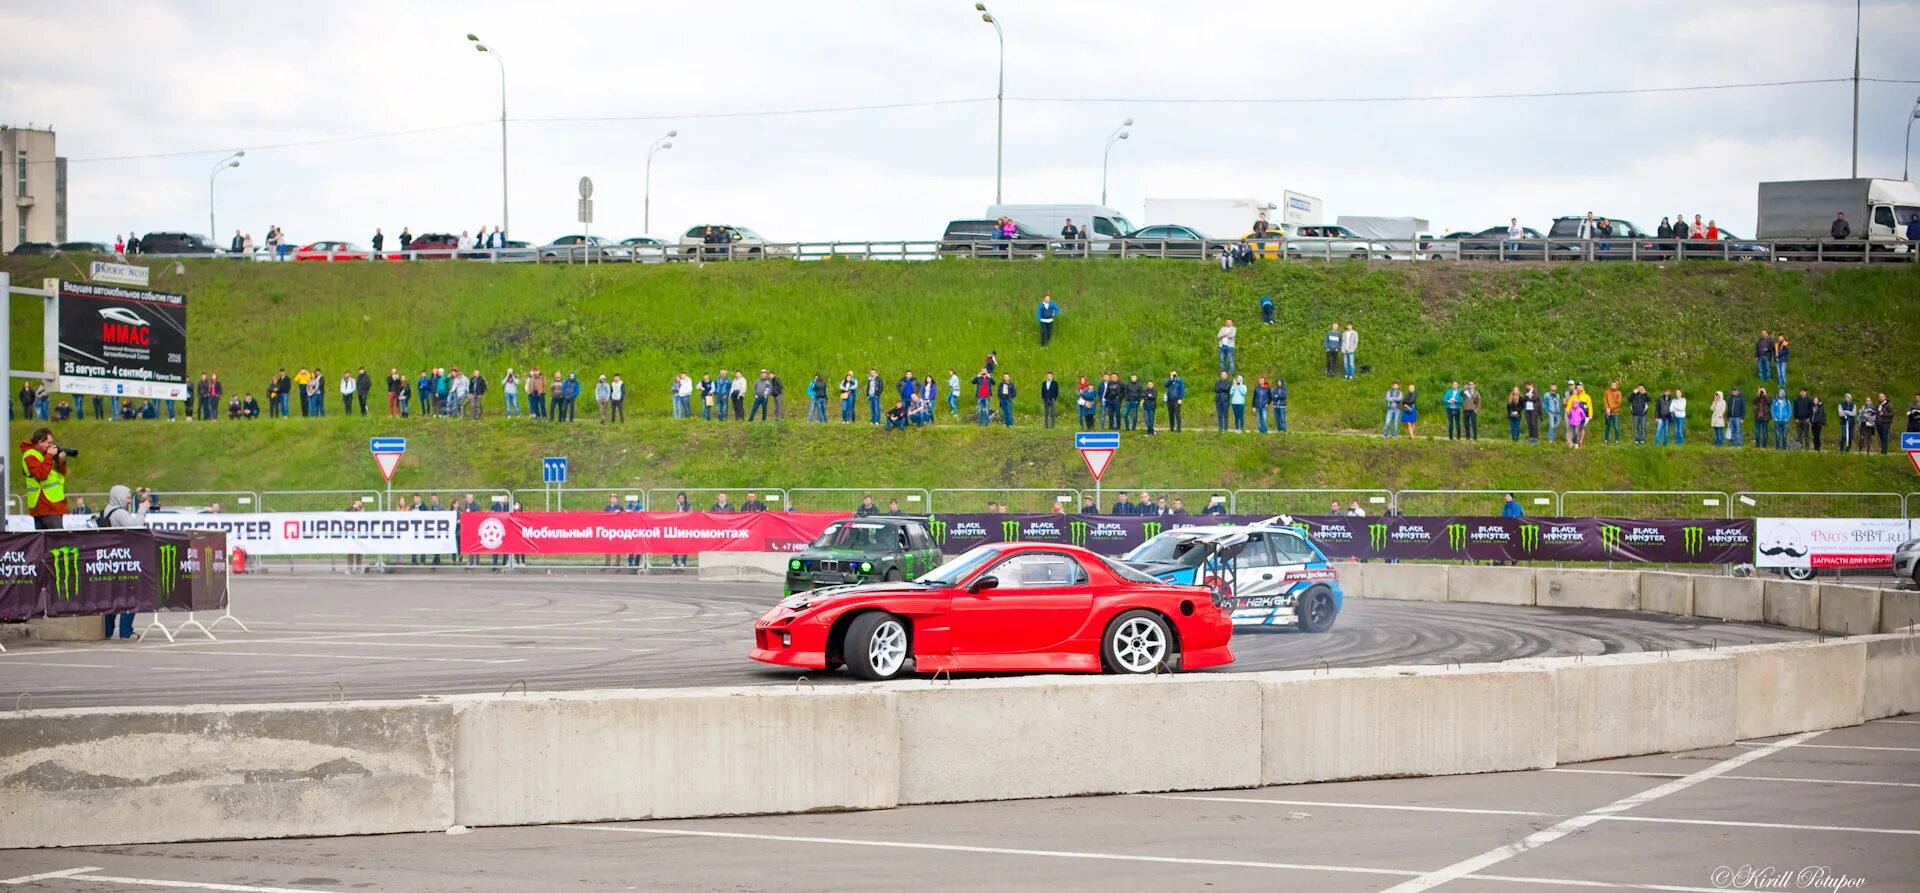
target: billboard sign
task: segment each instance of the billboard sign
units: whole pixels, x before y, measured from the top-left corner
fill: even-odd
[[[62,280],[58,292],[58,390],[67,393],[184,401],[191,397],[185,358],[187,316],[185,295]]]

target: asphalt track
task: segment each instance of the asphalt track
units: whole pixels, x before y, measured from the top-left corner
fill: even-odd
[[[157,889],[269,893],[384,891],[459,893],[668,890],[781,891],[1250,891],[1506,893],[1535,890],[1786,891],[1916,890],[1920,878],[1920,720],[1910,715],[1848,728],[1668,755],[1647,755],[1529,772],[1314,784],[1254,789],[916,806],[881,811],[477,829],[462,833],[0,851],[0,888],[62,893],[105,893]]]
[[[212,641],[192,632],[169,644],[158,632],[138,642],[40,642],[8,637],[0,657],[0,708],[213,704],[402,698],[433,694],[500,692],[523,683],[531,690],[559,690],[793,684],[803,674],[748,661],[751,621],[778,597],[770,584],[706,583],[668,575],[516,574],[449,568],[437,573],[379,577],[302,574],[249,575],[234,582],[234,609],[251,633],[223,624]],[[1545,656],[1685,649],[1801,639],[1811,634],[1781,628],[1661,615],[1468,604],[1353,599],[1328,634],[1309,635],[1287,630],[1243,630],[1233,641],[1238,661],[1224,672],[1404,664],[1476,663]],[[847,675],[812,673],[810,683],[848,683]]]

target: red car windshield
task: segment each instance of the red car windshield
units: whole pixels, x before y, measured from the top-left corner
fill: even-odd
[[[1001,550],[992,546],[979,546],[950,560],[931,571],[916,578],[917,583],[942,586],[955,586],[983,566],[998,558]]]

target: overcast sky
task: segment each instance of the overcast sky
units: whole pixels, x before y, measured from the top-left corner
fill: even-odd
[[[575,231],[575,181],[584,174],[596,181],[596,234],[641,235],[646,147],[672,128],[681,135],[653,160],[651,234],[668,236],[708,221],[750,226],[773,239],[935,239],[948,219],[981,215],[994,193],[996,35],[963,0],[590,4],[337,2],[312,6],[147,2],[0,3],[0,121],[53,126],[69,166],[70,238],[110,240],[117,231],[208,230],[208,173],[232,149],[251,146],[241,166],[218,177],[219,240],[279,223],[296,243],[318,239],[475,228],[500,223],[500,72],[464,38],[472,30],[498,49],[506,65],[513,237],[538,242]],[[1106,136],[1131,116],[1131,138],[1113,148],[1108,203],[1142,222],[1145,198],[1278,197],[1287,188],[1324,198],[1329,214],[1424,216],[1437,231],[1502,225],[1510,215],[1541,228],[1554,216],[1591,210],[1652,228],[1664,214],[1698,213],[1750,234],[1759,180],[1848,176],[1851,86],[1845,83],[1623,96],[1393,102],[1227,104],[1164,100],[1283,99],[1570,91],[1843,78],[1852,74],[1853,3],[1843,0],[1560,3],[1427,2],[1184,5],[1159,2],[993,3],[1006,31],[1006,201],[1097,202]],[[1920,0],[1872,0],[1865,5],[1864,77],[1920,80]],[[1861,174],[1899,176],[1907,117],[1920,83],[1862,86]],[[768,115],[752,113],[937,101],[929,107]],[[274,145],[431,129],[435,131],[283,148]]]

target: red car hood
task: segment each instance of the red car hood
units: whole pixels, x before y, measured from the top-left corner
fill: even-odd
[[[823,587],[783,598],[778,607],[789,607],[804,604],[813,609],[862,600],[899,594],[924,594],[942,591],[940,587],[930,587],[901,582]]]

